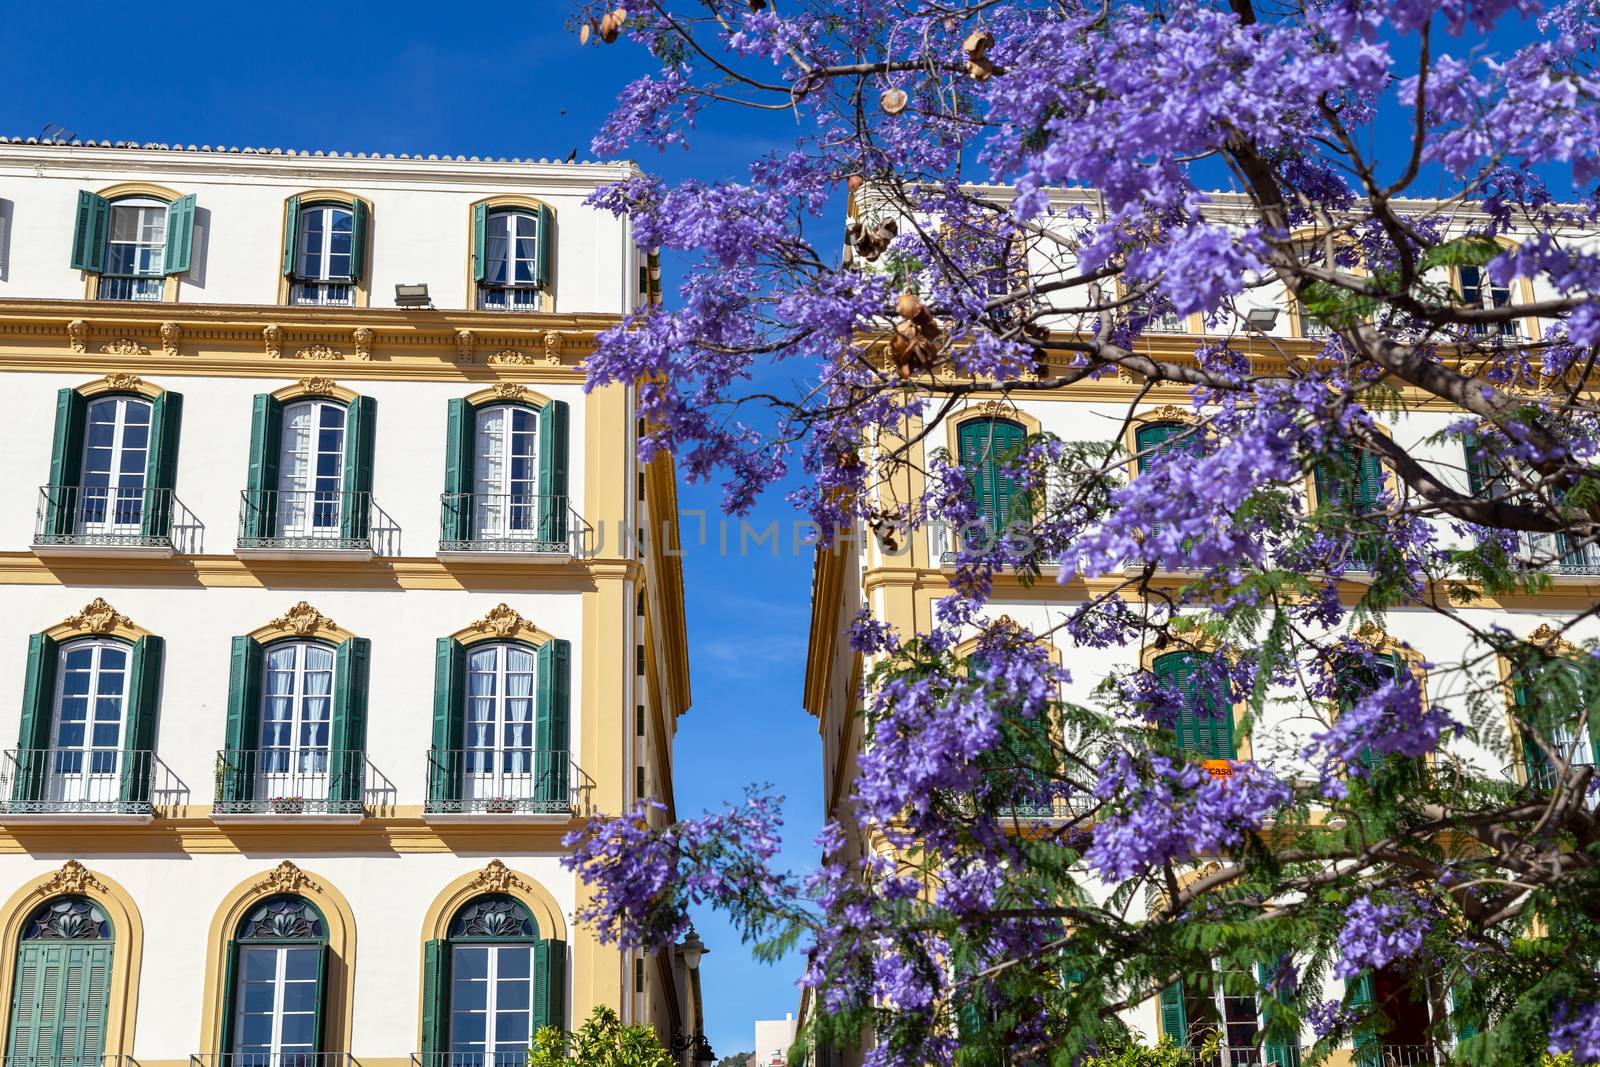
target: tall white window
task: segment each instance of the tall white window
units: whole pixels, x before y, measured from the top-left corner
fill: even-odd
[[[124,716],[127,700],[129,649],[119,642],[91,638],[63,645],[60,649],[45,799],[56,802],[113,801],[119,796]]]
[[[327,798],[333,681],[334,649],[320,643],[295,641],[270,645],[266,650],[255,797],[266,800],[297,797],[320,801]]]
[[[451,1039],[452,1063],[457,1067],[515,1067],[525,1062],[532,1035],[532,948],[531,944],[480,945],[453,945],[452,960]]]
[[[476,424],[475,501],[474,530],[477,538],[486,540],[534,535],[539,517],[537,452],[538,413],[520,406],[496,406],[479,410]]]
[[[86,415],[81,476],[76,515],[77,534],[111,534],[137,531],[143,518],[145,479],[148,459],[151,404],[137,397],[104,397],[89,403]]]
[[[528,800],[534,796],[536,783],[534,752],[535,706],[534,698],[535,656],[532,650],[515,644],[475,646],[468,655],[467,698],[465,707],[463,800]]]
[[[298,304],[346,306],[352,303],[354,231],[353,212],[349,206],[323,204],[302,207],[299,212],[295,264],[295,282],[291,302]]]
[[[279,464],[277,527],[279,537],[335,537],[342,518],[346,409],[336,402],[316,400],[293,404],[284,409]]]
[[[1513,302],[1510,287],[1490,281],[1482,267],[1474,266],[1462,266],[1460,270],[1462,304],[1468,308],[1489,310],[1509,305]],[[1469,334],[1474,337],[1504,336],[1513,337],[1520,335],[1518,319],[1497,323],[1480,323],[1469,326]]]
[[[104,299],[159,301],[163,296],[164,280],[163,274],[168,205],[152,199],[128,199],[111,204],[104,266],[99,284],[98,297]]]
[[[479,308],[495,310],[537,310],[539,294],[536,269],[538,221],[534,213],[524,210],[506,210],[489,213],[486,221],[484,278],[479,287]]]
[[[278,897],[261,904],[242,920],[232,949],[236,954],[233,988],[228,991],[231,998],[231,1067],[310,1067],[319,1051],[322,967],[327,931],[320,914],[302,898]]]

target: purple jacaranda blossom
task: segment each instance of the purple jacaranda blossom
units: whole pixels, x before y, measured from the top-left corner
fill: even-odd
[[[1289,786],[1258,765],[1244,760],[1233,765],[1232,775],[1218,779],[1195,763],[1177,763],[1153,752],[1139,756],[1123,750],[1101,764],[1096,796],[1113,804],[1112,813],[1096,826],[1085,860],[1109,881],[1130,878],[1167,863],[1183,862],[1202,856],[1226,854],[1242,846],[1247,834],[1257,831],[1293,796]]]
[[[1593,1002],[1577,1003],[1557,1002],[1551,1021],[1548,1050],[1553,1055],[1569,1054],[1575,1063],[1584,1064],[1600,1061],[1600,1004]]]
[[[1306,1022],[1310,1025],[1314,1034],[1319,1039],[1350,1023],[1350,1017],[1339,1001],[1323,1000],[1309,1007],[1304,1014]]]
[[[1338,941],[1340,955],[1333,971],[1335,977],[1345,979],[1355,977],[1365,970],[1381,968],[1394,961],[1410,958],[1418,952],[1433,922],[1431,911],[1423,901],[1414,897],[1379,899],[1361,896],[1347,908]]]

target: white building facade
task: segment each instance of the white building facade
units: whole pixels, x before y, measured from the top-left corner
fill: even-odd
[[[1168,383],[1151,387],[1132,374],[1088,380],[1055,391],[979,392],[957,403],[925,437],[916,421],[899,432],[912,443],[903,478],[879,487],[877,504],[885,515],[924,494],[924,474],[939,456],[962,466],[980,491],[984,520],[974,530],[918,529],[893,544],[860,531],[816,552],[805,702],[822,735],[825,815],[851,827],[850,792],[864,738],[859,695],[875,661],[851,649],[849,629],[862,611],[904,636],[936,629],[936,603],[950,593],[960,539],[1004,528],[1005,496],[1016,489],[1000,468],[1007,452],[1032,434],[1050,434],[1064,441],[1116,440],[1128,457],[1148,455],[1196,423],[1186,388]],[[1540,757],[1521,745],[1507,664],[1468,650],[1472,632],[1497,626],[1555,649],[1600,633],[1590,619],[1556,635],[1600,597],[1600,557],[1591,550],[1557,551],[1548,536],[1523,548],[1543,559],[1555,553],[1547,590],[1500,596],[1482,592],[1452,607],[1454,622],[1422,604],[1389,609],[1381,631],[1367,625],[1356,636],[1399,668],[1423,673],[1423,661],[1471,667],[1428,672],[1422,680],[1427,699],[1468,720],[1465,694],[1502,689],[1508,700],[1491,745],[1460,738],[1447,744],[1477,774],[1521,783],[1540,772]],[[1108,677],[1140,666],[1179,680],[1191,676],[1204,649],[1077,647],[1062,624],[1076,608],[1113,592],[1132,598],[1125,574],[1061,579],[1060,567],[1047,567],[1040,578],[998,572],[985,612],[987,624],[1006,619],[1048,639],[1072,678],[1063,699],[1093,707],[1095,689]],[[1170,316],[1154,322],[1137,341],[1138,350],[1163,360],[1192,361],[1198,343],[1225,340],[1263,372],[1284,374],[1286,361],[1313,358],[1324,337],[1275,283],[1256,286],[1245,300],[1276,312],[1271,325],[1246,335],[1242,323]],[[1152,1044],[1164,1036],[1193,1045],[1208,1028],[1221,1033],[1224,1064],[1299,1064],[1301,1050],[1256,1045],[1264,1016],[1253,998],[1185,988],[1180,984],[1124,1013],[1130,1026]],[[1244,711],[1177,725],[1182,743],[1222,775],[1233,760],[1256,759],[1283,777],[1316,775],[1300,755],[1318,723],[1301,708],[1269,702],[1247,734],[1240,725]],[[1428,1028],[1452,1010],[1449,989],[1437,988],[1418,998],[1399,969],[1362,974],[1351,997],[1377,999],[1396,1028],[1360,1048],[1335,1050],[1330,1064],[1432,1064],[1437,1057]],[[1405,391],[1405,414],[1374,415],[1394,439],[1445,482],[1464,492],[1481,492],[1460,440],[1437,438],[1458,416],[1445,405]],[[1441,272],[1440,283],[1485,301],[1527,303],[1554,295],[1527,282],[1486,295],[1483,276]],[[1374,457],[1355,472],[1363,494],[1400,486]],[[1371,580],[1356,563],[1337,584],[1346,608],[1360,601]],[[1054,214],[1095,209],[1092,191],[1058,191]],[[1507,324],[1502,331],[1512,338],[1537,339],[1549,325],[1530,315]],[[1581,763],[1600,758],[1600,743],[1568,736],[1571,758]],[[871,828],[856,828],[850,845],[858,851],[889,847]],[[817,1063],[859,1063],[865,1050],[817,1050]],[[1162,573],[1154,584],[1177,592],[1190,576]],[[1030,266],[1043,274],[1063,268],[1030,249]],[[1027,814],[1045,826],[1067,813],[1046,808]],[[1348,992],[1343,981],[1330,980],[1324,995],[1338,1001]],[[1084,291],[1060,294],[1060,306],[1084,306]],[[924,418],[946,408],[946,397],[922,405]],[[1307,507],[1316,505],[1318,479],[1306,479]],[[1242,200],[1223,196],[1221,211],[1242,211]],[[1589,245],[1595,235],[1573,233],[1567,239]],[[808,995],[801,1002],[801,1024],[815,1001]],[[1128,478],[1139,477],[1140,462],[1129,460]],[[1000,201],[1011,194],[998,186],[987,191]],[[1074,328],[1065,314],[1056,329]],[[1302,1045],[1314,1044],[1308,1027]]]
[[[661,545],[677,531],[671,462],[637,463],[631,389],[583,390],[581,364],[599,333],[648,300],[646,262],[624,222],[582,203],[597,186],[636,174],[633,166],[0,142],[0,405],[11,459],[0,473],[0,679],[9,700],[0,714],[0,986],[8,1061],[51,1067],[122,1057],[147,1065],[519,1065],[538,1025],[575,1026],[598,1004],[671,1035],[681,1024],[670,962],[604,948],[574,920],[586,892],[561,865],[562,837],[592,813],[620,811],[646,796],[672,804],[671,737],[689,699],[679,566]]]

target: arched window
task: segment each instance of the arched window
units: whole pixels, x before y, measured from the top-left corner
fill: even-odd
[[[296,195],[285,202],[284,258],[283,271],[289,282],[289,303],[298,305],[349,306],[356,304],[357,288],[364,275],[370,209],[365,201],[357,197],[332,194],[316,194],[304,200]]]
[[[1164,421],[1141,423],[1135,431],[1135,447],[1138,458],[1139,471],[1143,472],[1159,457],[1164,457],[1174,452],[1193,452],[1197,450],[1198,438],[1198,429],[1183,422]]]
[[[1510,287],[1491,280],[1482,266],[1465,265],[1458,268],[1460,285],[1460,298],[1462,306],[1474,310],[1489,310],[1510,305],[1513,301]],[[1474,338],[1487,338],[1492,336],[1519,337],[1521,333],[1520,320],[1511,319],[1503,322],[1493,323],[1475,323],[1468,326],[1468,335]]]
[[[1314,468],[1313,478],[1318,508],[1341,507],[1357,517],[1377,511],[1379,497],[1385,488],[1383,466],[1377,454],[1366,449],[1341,446],[1333,458],[1319,461]],[[1358,536],[1350,551],[1346,566],[1352,570],[1373,570],[1380,548],[1371,538]]]
[[[103,546],[172,548],[173,496],[183,397],[163,391],[153,397],[132,393],[98,393],[90,397],[76,389],[61,389],[59,393],[48,485],[43,486],[34,544],[40,546]]]
[[[56,897],[39,906],[25,923],[18,948],[10,1017],[11,1025],[6,1052],[8,1064],[49,1064],[53,1067],[97,1067],[104,1051],[114,937],[112,925],[98,905],[85,897]]]
[[[552,400],[540,404],[494,401],[476,404],[467,397],[448,401],[445,492],[441,496],[440,549],[444,552],[483,552],[542,554],[570,552],[571,504],[568,495],[568,404]]]
[[[292,1067],[311,1063],[322,1049],[324,987],[328,968],[328,938],[326,922],[314,904],[298,896],[278,896],[267,899],[248,912],[238,926],[229,947],[221,1051],[230,1054],[229,1067]]]
[[[160,301],[165,295],[165,276],[187,272],[191,266],[195,194],[170,199],[147,194],[123,195],[113,200],[85,190],[79,193],[72,252],[72,267],[99,277],[95,296],[101,300]]]
[[[991,540],[1003,534],[1012,521],[1025,516],[1026,497],[1012,477],[1002,471],[1003,462],[1011,457],[1026,437],[1026,430],[1018,423],[1002,419],[975,419],[961,424],[957,432],[959,459]]]
[[[430,941],[425,947],[423,1067],[522,1067],[534,1035],[544,1026],[564,1026],[566,943],[553,939],[542,939],[536,923],[523,903],[504,895],[487,895],[468,900],[452,917],[446,941]]]
[[[532,539],[537,536],[539,515],[538,500],[538,453],[539,413],[525,405],[491,405],[476,410],[475,471],[473,530],[477,539]]]
[[[58,641],[44,633],[30,638],[18,748],[11,759],[10,807],[12,811],[148,814],[154,757],[152,752],[163,643],[159,637],[144,636],[133,642],[113,637],[92,637]]]
[[[1236,760],[1237,756],[1233,727],[1233,710],[1226,691],[1222,688],[1213,654],[1193,651],[1176,651],[1155,658],[1151,668],[1158,682],[1181,700],[1181,707],[1171,726],[1178,744],[1183,751],[1195,753],[1207,760]]]
[[[550,640],[536,646],[515,642],[477,643],[467,647],[450,637],[440,640],[435,690],[434,747],[430,757],[428,811],[442,813],[559,814],[571,811],[568,739],[570,648],[567,642]]]
[[[549,284],[553,213],[543,204],[508,204],[498,206],[485,202],[473,206],[473,276],[478,310],[537,311],[541,309],[540,294]]]
[[[359,396],[347,401],[326,395],[285,401],[269,393],[255,396],[249,469],[241,514],[240,548],[250,549],[321,549],[371,552],[374,508],[371,492],[375,442],[375,400]]]
[[[354,636],[336,645],[317,640],[277,640],[265,645],[245,635],[234,639],[225,749],[219,754],[217,811],[224,814],[360,814],[364,809],[366,695],[370,642]]]

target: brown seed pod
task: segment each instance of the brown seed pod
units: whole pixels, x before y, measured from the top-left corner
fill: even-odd
[[[594,27],[592,22],[586,21],[580,28],[579,33],[580,45],[587,45]]]
[[[982,29],[973,31],[963,42],[963,51],[967,58],[966,71],[975,81],[983,81],[992,76],[995,70],[993,63],[987,56],[987,51],[995,44],[993,36],[987,31]]]
[[[903,319],[913,319],[924,309],[918,297],[910,291],[905,291],[897,298],[896,311]]]
[[[865,182],[864,177],[858,174],[853,174],[847,177],[847,187],[850,192],[855,192],[864,186]]]
[[[627,14],[626,10],[619,7],[609,12],[599,21],[599,35],[602,41],[608,44],[612,43],[617,39],[621,27],[626,20]]]
[[[897,115],[903,111],[908,103],[908,96],[903,90],[896,88],[891,88],[884,91],[880,97],[880,109],[888,115]]]

